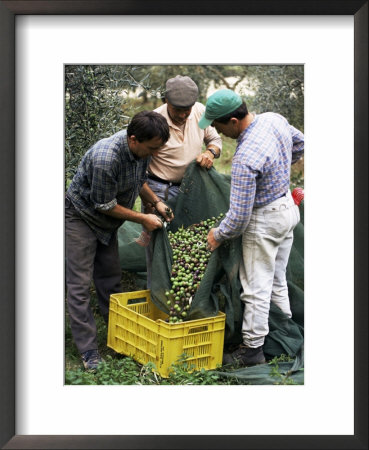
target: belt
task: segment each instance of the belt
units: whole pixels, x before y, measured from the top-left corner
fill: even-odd
[[[173,182],[166,180],[160,178],[155,175],[151,174],[148,174],[148,178],[154,181],[161,182],[159,183],[167,184],[173,186],[180,186],[181,182]]]
[[[261,208],[269,205],[275,201],[283,197],[287,197],[288,191],[284,193],[275,198],[274,200],[266,204],[263,204],[259,206],[254,206],[254,208]]]
[[[277,199],[282,197],[287,196],[287,192],[284,193],[278,196],[275,200],[277,200]]]

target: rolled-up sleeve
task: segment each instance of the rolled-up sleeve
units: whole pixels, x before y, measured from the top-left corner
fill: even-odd
[[[290,129],[292,137],[293,146],[292,151],[292,159],[291,163],[293,164],[295,163],[303,156],[304,152],[304,134],[300,131],[294,127],[290,125]]]
[[[219,149],[221,153],[222,147],[222,140],[221,138],[214,127],[210,126],[204,130],[204,142],[206,146],[213,145],[219,148]]]
[[[113,208],[117,203],[116,195],[118,189],[117,182],[113,176],[111,170],[107,170],[106,168],[100,166],[94,168],[92,176],[91,184],[91,188],[90,199],[94,205],[95,209],[100,210],[107,211]]]

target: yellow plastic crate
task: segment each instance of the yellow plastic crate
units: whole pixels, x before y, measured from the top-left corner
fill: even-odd
[[[189,367],[193,365],[193,370],[206,370],[215,369],[217,364],[221,364],[223,352],[225,321],[225,314],[221,312],[215,317],[194,320],[171,324],[164,321],[169,316],[157,308],[151,300],[150,290],[144,290],[125,293],[112,294],[110,298],[108,336],[107,345],[118,353],[130,356],[141,364],[154,363],[159,374],[163,377],[168,377],[171,364],[176,362],[183,353],[187,354]]]

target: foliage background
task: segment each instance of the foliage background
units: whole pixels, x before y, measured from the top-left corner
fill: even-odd
[[[273,111],[283,115],[297,128],[304,132],[304,67],[300,65],[251,65],[231,66],[209,65],[158,65],[154,66],[142,65],[137,66],[127,65],[65,65],[65,171],[66,187],[70,183],[82,157],[89,147],[102,138],[107,137],[127,126],[131,117],[142,109],[152,110],[161,105],[166,80],[179,74],[190,76],[199,86],[199,101],[205,104],[207,96],[219,88],[227,88],[235,90],[244,98],[250,111],[258,113]],[[215,166],[221,173],[229,173],[231,160],[236,142],[223,137],[224,149],[222,157],[216,161]],[[303,177],[303,166],[301,162],[295,169]]]

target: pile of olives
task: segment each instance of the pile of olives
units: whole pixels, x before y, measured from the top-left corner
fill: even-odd
[[[197,224],[194,224],[186,228],[181,227],[174,233],[168,230],[168,235],[173,254],[173,262],[171,274],[171,289],[165,293],[167,299],[166,303],[169,311],[169,323],[174,323],[183,322],[187,317],[193,297],[197,290],[204,275],[211,253],[207,248],[207,236],[209,231],[225,216],[222,212],[218,217],[212,217]]]

